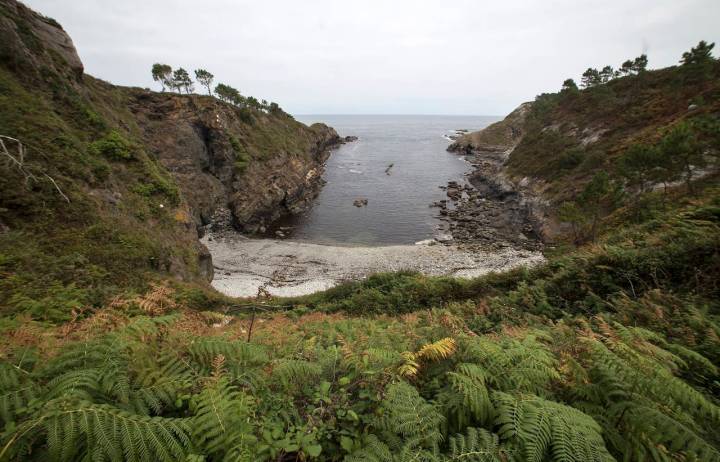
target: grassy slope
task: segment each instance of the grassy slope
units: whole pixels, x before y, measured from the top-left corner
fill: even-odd
[[[511,154],[508,164],[509,173],[518,178],[530,177],[543,183],[539,188],[549,199],[566,200],[573,196],[595,172],[602,170],[613,172],[615,159],[633,143],[656,143],[667,129],[682,121],[717,113],[720,109],[720,63],[716,62],[711,72],[705,79],[696,79],[680,66],[645,72],[640,75],[611,80],[608,84],[574,92],[540,95],[534,104],[525,123],[523,138]],[[697,109],[688,111],[689,104],[697,104]]]

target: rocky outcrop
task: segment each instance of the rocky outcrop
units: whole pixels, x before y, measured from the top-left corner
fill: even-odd
[[[524,132],[524,128],[525,119],[532,105],[531,101],[522,104],[501,121],[495,123],[479,131],[468,133],[461,136],[447,148],[447,151],[464,154],[471,154],[475,151],[492,152],[502,153],[506,152],[515,146],[520,140]]]
[[[82,77],[84,68],[71,39],[61,26],[55,20],[46,17],[30,9],[15,0],[0,0],[0,7],[3,11],[0,17],[0,59],[4,59],[14,67],[39,79],[43,68],[49,68],[62,75],[69,72],[75,80]]]
[[[257,112],[250,116],[247,111],[206,96],[165,94],[134,90],[128,96],[130,108],[136,117],[146,144],[163,165],[175,178],[190,205],[196,225],[231,225],[239,230],[252,233],[264,231],[271,223],[285,215],[299,213],[307,208],[322,186],[321,174],[330,149],[342,142],[335,130],[323,124],[318,124],[308,127],[285,115],[273,115]],[[222,213],[223,208],[229,210],[229,214]]]
[[[449,183],[446,190],[448,197],[456,204],[449,208],[447,203],[438,204],[441,216],[448,221],[448,228],[457,242],[479,245],[484,248],[500,248],[510,246],[538,250],[543,235],[543,216],[541,200],[522,184],[512,181],[507,174],[505,164],[513,149],[522,139],[525,129],[525,119],[533,103],[523,103],[504,119],[482,130],[463,135],[448,147],[448,151],[465,155],[475,168],[467,177],[468,185],[461,185],[455,182]]]

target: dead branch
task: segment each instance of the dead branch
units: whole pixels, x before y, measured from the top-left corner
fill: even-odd
[[[12,137],[4,135],[0,135],[0,153],[10,161],[11,165],[14,165],[24,177],[26,186],[31,180],[38,182],[38,178],[30,171],[25,166],[25,159],[26,149],[21,141]],[[65,194],[63,192],[55,180],[48,174],[43,171],[43,176],[50,181],[61,196],[66,202],[70,203],[69,197]],[[17,157],[11,154],[6,144],[3,140],[8,140],[16,143],[18,152]]]
[[[48,178],[48,179],[55,187],[60,195],[65,199],[67,203],[70,203],[70,199],[65,195],[57,184],[55,180],[46,173],[43,175]]]

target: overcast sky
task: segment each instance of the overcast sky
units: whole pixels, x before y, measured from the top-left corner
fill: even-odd
[[[159,88],[151,79],[150,68],[155,61],[192,70],[202,66],[216,75],[216,81],[232,84],[244,94],[277,102],[293,114],[363,113],[503,115],[540,92],[556,91],[566,77],[577,78],[589,66],[617,65],[646,51],[652,68],[676,64],[681,54],[702,39],[720,42],[720,0],[434,0],[86,0],[25,0],[26,4],[61,23],[73,39],[87,73],[117,84]]]

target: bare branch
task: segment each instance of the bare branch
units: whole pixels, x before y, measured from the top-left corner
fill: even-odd
[[[57,184],[55,180],[46,173],[44,175],[50,180],[57,190],[60,195],[69,203],[70,203],[70,199],[65,195]]]
[[[37,177],[25,167],[25,156],[26,150],[22,142],[15,138],[4,135],[0,135],[0,154],[1,154],[11,161],[9,162],[16,167],[24,177],[26,185],[28,184],[30,180],[39,181]],[[55,180],[51,176],[44,172],[43,171],[43,176],[47,178],[54,186],[60,195],[70,204],[70,199],[63,192]],[[3,139],[12,141],[16,143],[18,148],[18,152],[17,157],[13,156],[9,151]]]

